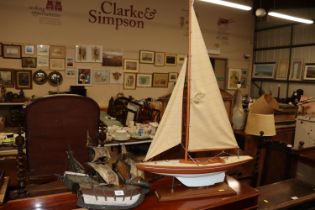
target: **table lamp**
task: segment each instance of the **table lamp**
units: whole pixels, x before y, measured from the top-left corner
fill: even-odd
[[[261,150],[264,146],[266,138],[265,137],[275,136],[276,134],[274,115],[272,114],[259,114],[251,112],[249,112],[245,129],[245,133],[250,135],[257,136],[258,138],[256,154],[254,166],[254,177],[253,181],[255,186],[260,186],[261,180],[261,176],[263,168],[264,163],[264,159],[260,159]]]

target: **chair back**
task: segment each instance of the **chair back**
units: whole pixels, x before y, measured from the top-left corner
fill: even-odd
[[[43,97],[35,100],[26,107],[25,117],[26,133],[25,131],[26,138],[27,170],[30,181],[35,180],[42,180],[51,178],[57,174],[62,174],[67,168],[67,161],[66,150],[70,147],[79,162],[84,163],[88,161],[88,155],[86,146],[87,134],[89,134],[95,146],[99,125],[100,110],[97,103],[90,98],[77,95],[67,94],[59,94]]]

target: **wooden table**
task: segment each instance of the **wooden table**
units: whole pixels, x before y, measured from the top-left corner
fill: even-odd
[[[305,209],[300,207],[302,205],[312,205],[315,209],[315,186],[299,180],[297,179],[289,179],[287,180],[268,185],[262,186],[257,188],[259,192],[259,200],[258,204],[259,206],[258,210],[270,210],[288,208],[300,206],[299,210],[300,209]]]
[[[191,199],[174,201],[163,202],[159,202],[156,197],[152,190],[146,197],[143,203],[139,205],[136,209],[139,210],[149,210],[170,209],[174,210],[179,209],[183,210],[188,209],[218,209],[222,210],[241,209],[257,209],[258,192],[253,188],[245,184],[243,184],[232,178],[229,176],[227,180],[230,187],[237,193],[236,195],[223,197],[211,198]],[[33,209],[39,208],[42,210],[54,210],[52,209],[61,210],[68,210],[78,208],[76,205],[76,195],[69,192],[65,192],[67,193],[62,193],[38,197],[35,197],[10,201],[3,206],[0,210],[10,210]],[[157,181],[152,185],[152,189],[156,188],[157,186],[167,184],[170,186],[170,179],[164,178]]]

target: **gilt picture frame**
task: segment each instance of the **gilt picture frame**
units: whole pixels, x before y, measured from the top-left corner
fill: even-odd
[[[35,57],[22,57],[22,67],[25,68],[36,68],[37,66],[37,58]]]
[[[60,58],[64,59],[66,56],[66,50],[65,46],[56,46],[52,45],[51,47],[50,45],[49,53],[50,59],[62,59]]]
[[[310,64],[309,62],[309,64],[305,64],[304,72],[304,76],[303,79],[306,80],[315,80],[315,63]]]
[[[289,71],[289,61],[285,60],[281,61],[279,61],[277,65],[276,79],[279,80],[287,80]]]
[[[269,62],[271,63],[255,63],[253,67],[253,69],[252,78],[269,79],[274,79],[275,75],[275,70],[276,64],[273,62]]]
[[[6,58],[17,59],[21,58],[21,45],[13,45],[3,44],[2,47],[3,58]]]
[[[155,66],[165,66],[165,53],[163,52],[156,52],[155,55]]]
[[[32,89],[32,71],[30,70],[18,70],[16,71],[16,75],[15,88],[18,89]]]
[[[133,72],[135,73],[139,71],[139,61],[137,60],[129,59],[125,59],[124,62],[124,72]]]
[[[153,73],[153,78],[152,87],[165,88],[169,87],[168,86],[169,80],[168,81],[169,77],[169,74],[167,73]]]
[[[123,86],[123,88],[127,90],[131,90],[136,89],[136,74],[134,73],[124,73]]]
[[[11,69],[1,68],[0,71],[0,83],[4,85],[4,87],[8,87],[10,88],[14,87],[15,82],[14,79],[15,79],[14,77],[14,73],[15,71]]]
[[[155,58],[155,53],[154,51],[140,50],[139,53],[139,59],[140,63],[145,64],[154,64]]]

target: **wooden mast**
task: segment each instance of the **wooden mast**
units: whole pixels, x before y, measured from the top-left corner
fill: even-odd
[[[185,130],[185,161],[188,161],[188,155],[189,137],[190,117],[190,89],[191,69],[191,32],[192,28],[191,23],[192,10],[193,4],[193,0],[188,0],[189,2],[188,21],[188,41],[189,39],[188,46],[188,61],[187,66],[188,64],[187,73],[187,88],[186,103]]]

